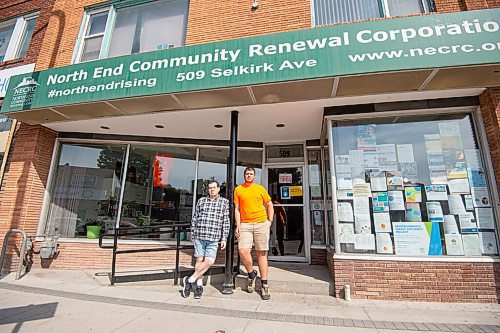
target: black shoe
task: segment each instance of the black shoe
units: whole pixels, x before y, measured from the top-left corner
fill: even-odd
[[[202,297],[203,293],[203,286],[199,286],[199,284],[194,291],[194,299],[200,299]]]
[[[262,285],[261,290],[261,299],[264,300],[268,300],[270,299],[269,286],[267,285]]]
[[[248,282],[247,291],[249,293],[253,293],[254,291],[254,287],[255,281],[257,277],[257,271],[255,270],[253,270],[253,272],[249,274],[248,278]]]
[[[272,249],[272,253],[275,257],[276,256],[278,255],[278,251],[276,247],[273,247]]]
[[[184,287],[182,290],[182,296],[185,298],[189,297],[190,293],[193,288],[192,283],[188,282],[188,278],[189,279],[186,275],[183,280],[184,286]]]

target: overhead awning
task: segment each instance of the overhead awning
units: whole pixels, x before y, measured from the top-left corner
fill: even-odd
[[[36,124],[59,121],[69,121],[165,111],[229,107],[387,93],[487,87],[500,84],[500,44],[498,37],[500,26],[500,9],[420,16],[349,24],[282,33],[125,56],[78,64],[12,77],[1,112],[27,123]]]

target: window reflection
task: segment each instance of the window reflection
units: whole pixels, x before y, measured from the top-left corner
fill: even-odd
[[[126,147],[121,145],[73,144],[62,144],[53,187],[46,229],[47,235],[57,235],[64,237],[87,236],[87,226],[101,227],[101,231],[113,229],[116,219],[116,212],[120,189],[123,159]],[[99,230],[96,233],[88,237],[94,237],[99,235]]]
[[[132,146],[130,151],[120,224],[121,227],[126,227],[170,224],[176,221],[190,221],[192,212],[194,181],[196,162],[196,148],[145,146]],[[167,233],[159,236],[163,239],[171,239],[175,236]]]

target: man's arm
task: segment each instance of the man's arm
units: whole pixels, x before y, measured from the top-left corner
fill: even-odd
[[[200,198],[197,203],[196,205],[195,212],[193,215],[191,222],[191,231],[192,235],[194,235],[194,231],[196,226],[196,222],[199,216],[200,211],[201,207],[200,202],[201,204],[202,198]]]
[[[267,211],[268,221],[273,221],[274,213],[274,209],[273,204],[271,200],[270,200],[264,205],[266,205]]]
[[[240,235],[241,216],[240,213],[239,209],[239,205],[235,203],[234,214],[236,225],[235,234],[238,239],[239,239]]]

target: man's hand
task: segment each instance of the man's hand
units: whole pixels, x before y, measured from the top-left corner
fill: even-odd
[[[240,228],[238,225],[235,230],[235,235],[238,240],[240,237]]]
[[[226,247],[226,241],[221,241],[220,246],[221,250],[224,250]]]

